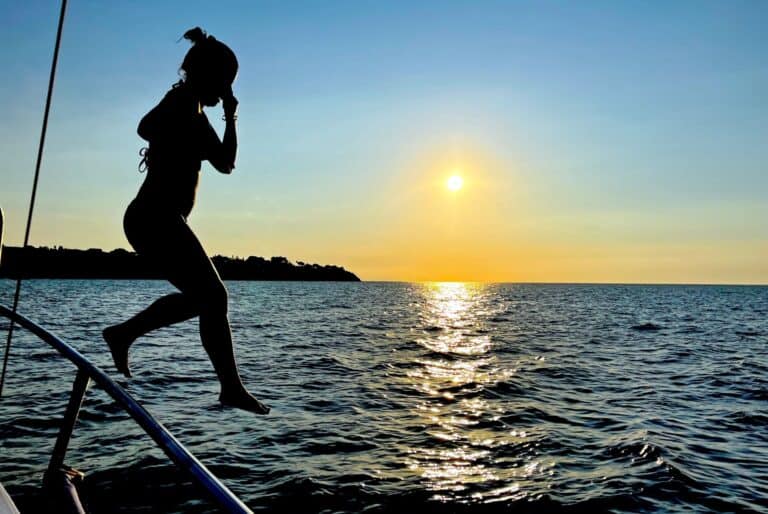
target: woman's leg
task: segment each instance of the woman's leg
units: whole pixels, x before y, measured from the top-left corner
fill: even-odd
[[[143,237],[142,243],[137,250],[152,261],[181,292],[181,298],[176,297],[160,299],[157,309],[152,309],[155,304],[138,316],[137,333],[144,329],[152,329],[190,317],[197,313],[200,319],[200,333],[203,345],[212,363],[221,384],[220,401],[225,404],[259,413],[266,413],[270,410],[249,393],[243,385],[237,369],[228,317],[227,291],[211,261],[197,238],[181,216],[160,216],[152,220],[151,228],[147,226],[149,237]]]
[[[191,302],[181,293],[172,293],[157,300],[148,307],[125,322],[108,327],[103,332],[103,336],[111,351],[116,368],[127,377],[132,377],[128,363],[128,354],[130,347],[137,338],[157,329],[187,320],[198,315],[198,311],[195,305]]]
[[[268,413],[270,409],[250,394],[242,383],[235,357],[228,315],[228,293],[215,268],[199,241],[187,224],[182,222],[174,240],[176,250],[179,254],[175,265],[170,268],[168,278],[197,308],[199,315],[199,324],[202,343],[213,365],[221,386],[220,401],[224,404],[262,414]]]

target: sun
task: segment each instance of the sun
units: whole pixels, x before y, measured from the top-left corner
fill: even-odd
[[[448,179],[446,183],[446,187],[451,191],[456,191],[460,190],[463,186],[464,181],[462,177],[458,175],[453,175]]]

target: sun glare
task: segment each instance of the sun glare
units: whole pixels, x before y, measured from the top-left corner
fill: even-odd
[[[463,186],[464,181],[461,176],[457,175],[453,175],[447,180],[446,185],[448,189],[452,191],[456,191],[460,190]]]

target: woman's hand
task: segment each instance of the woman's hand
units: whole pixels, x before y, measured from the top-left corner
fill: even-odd
[[[220,145],[212,145],[219,150],[216,154],[209,157],[209,161],[213,164],[216,169],[222,173],[229,174],[234,169],[237,150],[237,138],[235,121],[237,117],[236,111],[239,103],[229,86],[222,96],[222,105],[224,112],[224,120],[226,121],[223,139]],[[218,143],[218,136],[214,137]]]
[[[236,117],[237,108],[239,103],[235,96],[230,92],[222,98],[222,102],[224,113],[225,119],[235,119]]]

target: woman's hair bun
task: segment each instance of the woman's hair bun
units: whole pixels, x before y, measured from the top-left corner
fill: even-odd
[[[179,70],[183,72],[183,81],[192,77],[209,74],[217,74],[221,75],[231,82],[235,79],[238,66],[237,58],[230,48],[208,34],[198,26],[185,32],[183,38],[189,40],[192,44],[185,57]]]
[[[183,37],[190,41],[194,44],[201,43],[206,40],[208,36],[204,30],[199,27],[196,27],[187,31],[186,31]]]

